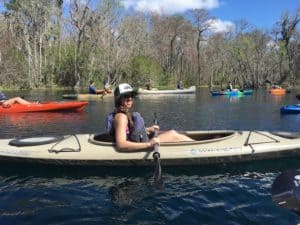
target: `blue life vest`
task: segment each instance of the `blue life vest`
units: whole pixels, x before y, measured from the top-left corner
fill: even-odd
[[[7,100],[7,98],[4,93],[0,92],[0,101],[5,100]]]
[[[136,142],[146,142],[149,140],[145,127],[144,120],[138,112],[133,112],[132,115],[132,119],[134,124],[134,128],[129,131],[129,135],[127,137],[128,140]],[[115,114],[114,112],[110,112],[105,121],[106,131],[113,136],[115,135],[115,131],[113,126],[113,122]]]
[[[91,86],[91,84],[88,88],[88,93],[91,94],[96,94],[96,87],[95,86]]]

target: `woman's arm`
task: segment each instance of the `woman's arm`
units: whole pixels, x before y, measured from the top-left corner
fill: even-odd
[[[129,141],[127,140],[126,129],[128,125],[128,120],[126,115],[121,113],[117,113],[115,116],[114,121],[115,131],[115,135],[116,143],[118,150],[123,151],[129,151],[127,152],[133,151],[144,150],[148,149],[148,150],[152,149],[155,144],[159,144],[159,140],[158,138],[154,138],[152,139],[148,142],[135,142]]]

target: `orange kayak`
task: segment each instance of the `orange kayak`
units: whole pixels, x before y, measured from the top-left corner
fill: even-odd
[[[269,91],[271,94],[278,95],[282,95],[286,93],[286,90],[281,88],[276,88],[274,89],[269,89]]]
[[[50,102],[34,103],[27,105],[18,104],[18,103],[11,105],[7,107],[0,106],[0,113],[14,113],[35,112],[48,112],[55,111],[53,112],[62,111],[81,111],[87,106],[88,102],[84,101],[71,101],[67,102]]]

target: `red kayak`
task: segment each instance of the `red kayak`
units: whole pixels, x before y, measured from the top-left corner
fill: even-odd
[[[48,112],[55,111],[53,112],[62,111],[81,111],[87,106],[88,102],[84,101],[70,101],[66,102],[48,102],[34,103],[27,105],[18,104],[18,103],[11,105],[7,107],[0,106],[0,113],[14,113],[35,112]]]

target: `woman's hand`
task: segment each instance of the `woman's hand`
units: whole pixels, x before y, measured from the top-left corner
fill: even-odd
[[[160,145],[160,141],[158,137],[153,137],[155,138],[150,139],[149,144],[150,142],[150,147],[154,147],[156,144],[159,145]]]
[[[158,130],[161,128],[157,125],[153,125],[153,126],[147,128],[146,131],[149,133],[154,133],[156,129],[157,130]]]

